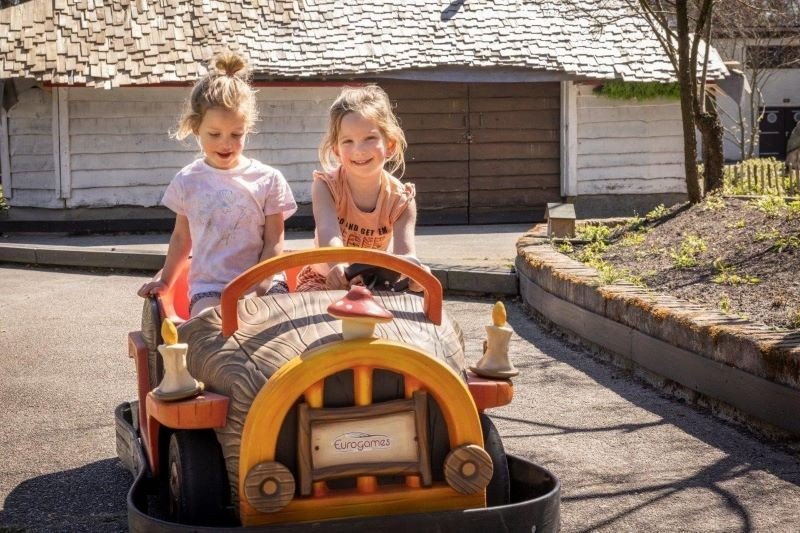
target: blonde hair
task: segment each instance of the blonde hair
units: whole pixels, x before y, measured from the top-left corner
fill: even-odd
[[[376,85],[367,85],[360,87],[345,87],[330,108],[328,129],[319,148],[319,156],[321,164],[326,171],[334,170],[338,165],[338,160],[335,155],[334,151],[340,132],[342,119],[349,113],[357,113],[367,119],[375,122],[384,138],[394,146],[393,152],[388,159],[388,171],[394,173],[399,169],[401,176],[405,168],[404,154],[407,147],[405,136],[392,109],[392,105],[386,92]]]
[[[192,134],[196,135],[205,114],[209,109],[216,107],[243,114],[245,118],[245,126],[248,132],[258,119],[255,92],[250,85],[248,64],[245,57],[232,51],[224,51],[214,56],[208,65],[208,73],[195,84],[189,97],[186,101],[176,130],[172,135],[178,139],[183,139]]]

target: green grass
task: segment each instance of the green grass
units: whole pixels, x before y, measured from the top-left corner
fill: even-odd
[[[654,208],[649,212],[645,215],[645,219],[650,222],[653,222],[667,215],[669,211],[663,204],[660,204]]]
[[[670,250],[670,257],[672,258],[674,267],[679,269],[690,268],[698,265],[698,256],[703,252],[707,250],[707,246],[701,237],[694,235],[688,235],[681,243],[678,250]]]
[[[745,274],[743,275],[739,274],[734,266],[726,264],[719,259],[714,261],[713,265],[717,273],[712,279],[713,282],[719,284],[732,286],[746,284],[757,284],[762,281],[757,277]]]

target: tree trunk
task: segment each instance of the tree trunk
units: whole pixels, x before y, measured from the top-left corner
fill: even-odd
[[[678,69],[676,73],[680,89],[681,110],[684,138],[684,157],[685,175],[688,198],[691,203],[698,203],[703,199],[698,178],[695,123],[694,98],[696,80],[690,52],[690,38],[688,25],[687,0],[676,0],[677,20],[678,58],[677,65]]]
[[[692,97],[692,81],[687,77],[681,76],[679,81],[680,85],[681,101],[681,111],[683,128],[684,146],[684,157],[685,177],[688,199],[692,204],[699,203],[702,199],[702,194],[699,183],[699,179],[697,165],[697,151],[696,140],[695,121]]]
[[[697,118],[697,124],[700,131],[703,144],[704,180],[706,194],[715,191],[721,190],[723,186],[724,158],[723,153],[723,141],[724,129],[717,114],[713,111],[704,113]],[[706,109],[713,110],[713,106],[710,106]]]

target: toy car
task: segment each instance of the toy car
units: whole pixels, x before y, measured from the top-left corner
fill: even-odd
[[[513,392],[510,380],[480,378],[467,370],[460,327],[442,311],[442,288],[437,278],[411,262],[384,252],[351,248],[325,248],[284,254],[248,269],[224,288],[220,305],[189,320],[186,287],[187,262],[168,291],[145,303],[141,330],[128,334],[129,354],[136,362],[138,399],[116,407],[117,454],[135,477],[127,499],[130,531],[195,531],[211,526],[219,530],[295,531],[299,529],[327,532],[380,528],[387,531],[556,531],[559,526],[560,487],[556,476],[526,459],[505,454],[499,434],[483,410],[510,402]],[[281,294],[241,299],[256,282],[285,270],[290,281],[299,266],[328,262],[364,263],[408,277],[423,287],[423,294],[359,289]],[[165,389],[172,368],[182,373],[180,357],[164,368],[169,347],[184,353],[189,376],[174,392]],[[180,344],[163,332],[164,318],[176,323]]]

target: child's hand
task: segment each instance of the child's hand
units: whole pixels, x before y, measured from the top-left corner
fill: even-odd
[[[146,298],[151,295],[159,294],[167,289],[167,284],[160,280],[159,280],[146,283],[138,290],[137,294],[141,297]]]
[[[326,288],[330,290],[344,289],[348,289],[350,284],[345,275],[346,264],[340,263],[331,266],[326,278]]]

